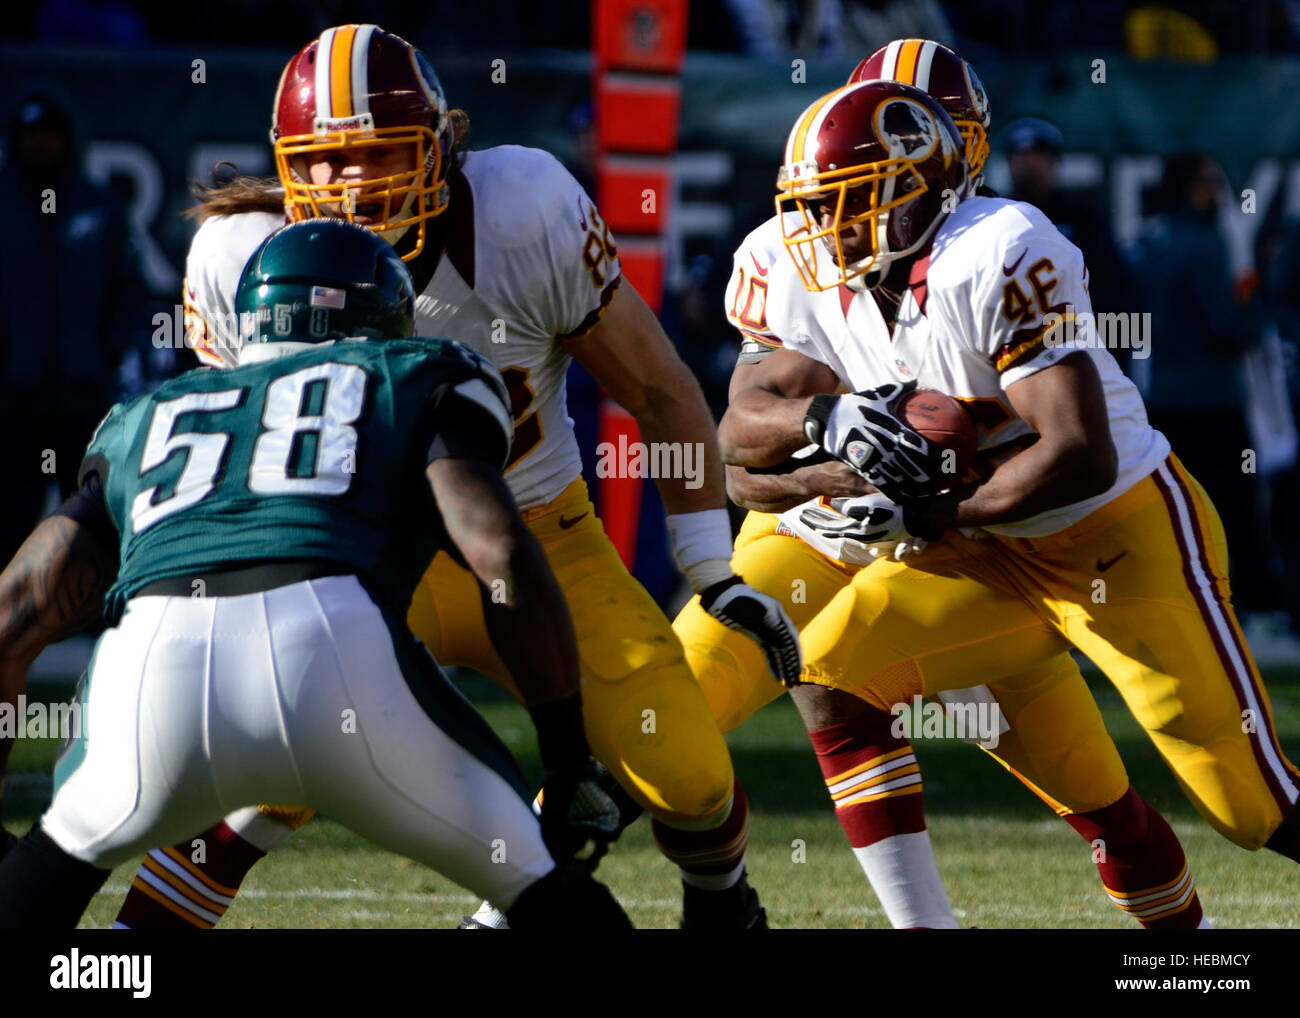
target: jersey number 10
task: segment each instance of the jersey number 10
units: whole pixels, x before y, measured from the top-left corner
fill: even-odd
[[[312,366],[275,379],[266,387],[261,418],[262,429],[254,443],[247,473],[247,489],[254,494],[338,496],[349,491],[356,468],[357,432],[352,426],[362,415],[366,394],[367,372],[355,365],[331,362]],[[140,478],[163,466],[176,452],[187,455],[172,493],[159,499],[160,484],[139,491],[131,505],[133,533],[139,534],[166,517],[203,500],[216,489],[232,436],[225,432],[176,431],[177,422],[183,415],[233,410],[242,403],[248,388],[236,388],[191,394],[156,404],[145,441],[139,469]]]

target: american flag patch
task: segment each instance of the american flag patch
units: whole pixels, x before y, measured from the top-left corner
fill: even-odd
[[[311,289],[309,304],[312,307],[319,307],[333,309],[344,309],[346,292],[341,289],[315,285]]]

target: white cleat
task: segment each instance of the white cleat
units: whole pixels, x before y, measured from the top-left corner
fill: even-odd
[[[457,929],[488,929],[499,930],[510,929],[505,915],[485,901],[472,916],[464,916]]]

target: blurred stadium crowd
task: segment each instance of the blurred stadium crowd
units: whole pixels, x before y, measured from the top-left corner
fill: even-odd
[[[1165,156],[1158,183],[1145,194],[1133,240],[1117,241],[1106,191],[1069,189],[1062,184],[1061,157],[1079,148],[1047,119],[994,120],[993,148],[1007,160],[1003,189],[1042,208],[1087,256],[1094,308],[1151,314],[1151,357],[1119,357],[1144,393],[1151,416],[1221,509],[1232,552],[1234,598],[1253,644],[1270,641],[1300,661],[1300,529],[1293,518],[1300,493],[1300,369],[1300,221],[1286,219],[1279,202],[1264,210],[1250,266],[1231,270],[1222,216],[1238,199],[1215,152],[1189,151]],[[55,451],[48,477],[15,472],[0,508],[0,554],[7,560],[56,493],[72,486],[81,449],[111,402],[191,365],[187,354],[158,350],[150,342],[151,306],[174,303],[175,293],[151,293],[122,193],[87,178],[79,150],[92,128],[66,96],[35,92],[9,99],[0,192],[5,228],[0,237],[0,423],[21,454]],[[965,3],[840,0],[696,0],[691,6],[689,48],[769,57],[800,53],[856,58],[891,38],[920,35],[949,43],[973,62],[1049,57],[1063,48],[1116,51],[1137,59],[1209,66],[1229,53],[1284,54],[1300,51],[1300,1],[1239,3],[1203,0],[1171,6],[1104,0],[1039,4],[1021,0],[975,0]],[[364,5],[290,0],[272,5],[232,0],[204,28],[203,43],[288,52],[328,25],[354,19],[380,22],[438,51],[587,47],[590,32],[586,5],[500,0],[489,5],[381,0]],[[670,279],[664,322],[720,413],[736,347],[721,306],[732,248],[771,210],[768,204],[708,245],[695,245]],[[61,48],[142,49],[190,43],[193,13],[184,6],[123,1],[47,0],[6,18],[0,41]],[[569,116],[566,158],[578,179],[590,186],[590,108],[579,105]],[[569,392],[580,433],[593,445],[594,386],[573,378]],[[650,590],[667,601],[675,584],[647,576]],[[51,191],[57,196],[57,215],[47,214]]]
[[[689,49],[771,55],[794,51],[832,57],[872,51],[881,39],[915,37],[961,41],[962,51],[972,62],[993,53],[1044,54],[1081,47],[1123,50],[1142,58],[1170,57],[1205,62],[1225,52],[1300,52],[1300,5],[1293,0],[1186,0],[1175,3],[1136,3],[1128,0],[876,0],[692,0]],[[270,5],[254,0],[231,0],[221,5],[221,18],[204,18],[204,41],[245,47],[288,48],[332,25],[361,17],[378,24],[403,24],[411,37],[436,38],[441,45],[477,49],[535,47],[586,48],[591,43],[585,3],[536,4],[530,0],[497,0],[489,5],[466,4],[457,0],[374,0],[361,10],[344,0],[284,0]],[[0,37],[49,44],[115,45],[184,44],[194,37],[193,11],[185,6],[144,0],[45,0],[8,13]]]

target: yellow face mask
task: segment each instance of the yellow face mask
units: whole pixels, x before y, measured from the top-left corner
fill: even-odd
[[[441,150],[434,132],[425,126],[398,127],[340,131],[334,133],[290,136],[277,139],[274,147],[277,171],[285,190],[286,215],[291,222],[320,217],[343,218],[356,223],[360,209],[375,205],[374,211],[362,216],[362,224],[394,244],[414,226],[417,232],[413,248],[401,257],[409,262],[423,251],[427,222],[447,209],[448,195]],[[365,158],[367,149],[404,148],[413,154],[408,170],[384,175],[317,184],[311,182],[308,166],[338,152],[350,161]]]

